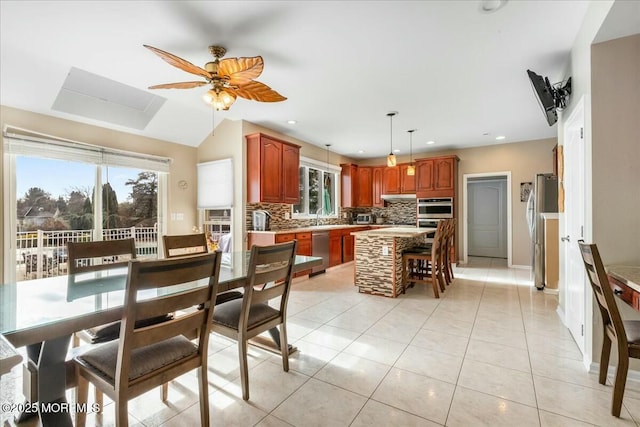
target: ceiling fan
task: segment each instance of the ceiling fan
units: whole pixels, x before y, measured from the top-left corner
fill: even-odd
[[[172,83],[150,86],[149,89],[189,89],[210,84],[211,88],[202,98],[216,110],[228,110],[238,96],[251,100],[263,102],[279,102],[287,99],[266,85],[255,80],[262,73],[264,64],[261,56],[220,59],[226,54],[226,48],[219,46],[209,46],[209,52],[215,57],[214,61],[206,63],[203,69],[183,59],[172,54],[148,45],[143,45],[170,64],[184,71],[203,77],[206,81],[195,81]]]

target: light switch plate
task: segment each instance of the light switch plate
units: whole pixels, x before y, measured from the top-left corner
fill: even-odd
[[[382,255],[384,256],[388,256],[389,254],[389,247],[387,246],[382,246]]]

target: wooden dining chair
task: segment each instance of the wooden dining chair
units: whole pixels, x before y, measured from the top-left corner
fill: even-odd
[[[445,228],[446,226],[445,221],[439,221],[431,246],[420,246],[403,251],[402,258],[402,288],[404,293],[409,284],[418,283],[431,283],[433,288],[435,298],[439,298],[439,289],[444,292],[445,288],[444,278],[442,274],[442,261],[441,254],[444,246]]]
[[[288,373],[289,367],[288,361],[289,349],[286,328],[286,313],[292,277],[292,270],[295,260],[297,240],[289,242],[267,246],[252,246],[243,298],[217,305],[213,317],[212,331],[238,341],[243,400],[249,400],[249,386],[247,352],[248,340],[279,325],[280,333],[280,349],[282,357],[284,371]],[[267,301],[280,298],[277,308],[270,306]]]
[[[583,240],[578,241],[587,275],[601,314],[603,325],[603,343],[600,360],[599,383],[604,385],[606,381],[612,342],[616,344],[618,356],[618,362],[613,387],[612,407],[611,412],[613,416],[619,417],[623,400],[630,358],[640,358],[640,321],[622,320],[596,244],[585,244]]]
[[[172,235],[164,235],[163,238],[164,250],[165,258],[170,258],[180,256],[208,253],[208,247],[205,233],[198,233],[196,234]]]
[[[82,280],[77,280],[78,274],[87,273],[128,266],[128,262],[136,258],[136,251],[134,238],[117,240],[82,242],[67,242],[68,269],[69,273],[68,279],[70,289],[82,287],[84,285]],[[120,320],[107,324],[77,332],[73,336],[73,347],[78,347],[81,341],[92,344],[104,343],[120,338]],[[140,321],[140,326],[163,322],[171,319],[171,314],[164,314]],[[161,390],[161,400],[166,401],[169,387],[165,383]],[[103,400],[101,391],[96,389],[95,401],[102,407]],[[82,293],[78,288],[73,292]]]
[[[208,253],[208,249],[206,235],[203,233],[196,233],[198,234],[174,235],[167,235],[163,236],[164,252],[166,258],[170,258],[192,254],[199,254]],[[216,304],[220,304],[234,299],[243,298],[243,292],[233,290],[220,293],[216,297]]]
[[[198,369],[200,414],[202,426],[209,426],[209,413],[207,368],[208,342],[215,304],[213,304],[217,291],[220,266],[220,252],[172,259],[136,261],[128,262],[129,271],[126,285],[120,339],[96,347],[74,358],[78,376],[78,404],[85,404],[87,400],[87,390],[89,381],[115,401],[116,426],[128,426],[128,401],[151,389],[194,369]],[[161,315],[167,312],[176,312],[172,320],[143,327],[138,326],[137,321]],[[158,290],[156,297],[138,300],[137,295],[140,290]],[[80,411],[76,415],[77,425],[85,425],[86,414]],[[164,292],[168,287],[187,284],[182,291]],[[193,285],[199,282],[200,286]]]

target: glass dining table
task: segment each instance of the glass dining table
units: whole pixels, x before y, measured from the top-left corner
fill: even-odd
[[[71,336],[75,332],[120,320],[122,315],[127,269],[121,267],[94,272],[46,278],[0,285],[0,333],[15,347],[26,346],[27,358],[23,372],[23,391],[27,402],[39,402],[39,405],[23,404],[23,408],[32,408],[32,413],[23,412],[17,422],[34,414],[36,406],[43,425],[72,425],[70,414],[40,410],[44,403],[65,402],[65,389],[74,384],[67,384],[66,360]],[[245,286],[250,252],[222,253],[219,281],[219,292]],[[303,271],[321,264],[323,258],[297,255],[293,271]],[[164,294],[177,293],[184,289],[208,285],[208,279],[161,289]],[[139,292],[138,297],[142,299],[157,295],[154,289]]]

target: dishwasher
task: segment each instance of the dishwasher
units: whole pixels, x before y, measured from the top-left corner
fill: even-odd
[[[329,265],[329,231],[317,231],[312,233],[312,256],[322,258],[322,264],[313,268],[310,276],[318,274],[324,273],[326,269]]]

